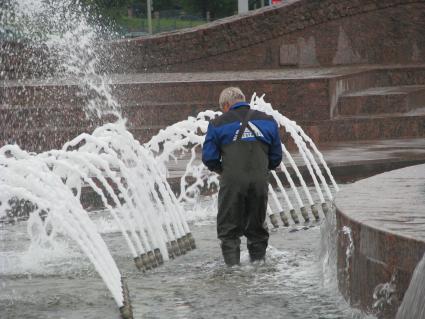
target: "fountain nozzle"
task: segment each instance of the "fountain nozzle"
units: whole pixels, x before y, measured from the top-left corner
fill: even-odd
[[[172,246],[170,242],[167,242],[166,245],[168,253],[169,259],[174,259],[174,255]]]
[[[142,258],[139,256],[138,256],[134,258],[134,261],[136,266],[138,270],[144,270],[144,264]]]
[[[181,254],[186,254],[185,244],[183,240],[183,236],[182,238],[178,238],[177,241],[178,246],[180,250]]]
[[[311,205],[311,210],[313,215],[317,221],[321,219],[320,218],[318,210],[316,206],[317,205],[312,204],[314,205]]]
[[[289,221],[287,216],[284,211],[281,211],[280,214],[281,219],[285,227],[288,227],[289,225]]]
[[[301,214],[303,217],[305,221],[305,222],[309,222],[310,220],[310,219],[307,212],[306,208],[304,206],[300,208]]]
[[[176,240],[172,240],[171,243],[172,252],[174,256],[180,256],[181,254],[178,244]]]
[[[297,215],[295,211],[295,209],[291,209],[290,212],[291,217],[293,220],[295,224],[299,224],[299,220]]]
[[[123,301],[123,305],[119,309],[121,316],[124,319],[133,319],[133,315],[132,308],[129,296],[129,292],[127,284],[124,276],[121,277],[121,282]]]
[[[322,205],[322,209],[325,216],[326,216],[329,211],[329,208],[326,202],[324,202],[320,205]]]
[[[145,253],[144,253],[140,255],[140,257],[146,270],[150,270],[152,267],[151,268],[151,263],[149,258],[147,254]]]
[[[279,227],[278,220],[276,214],[272,213],[274,214],[269,215],[270,221],[274,228],[278,228]]]
[[[192,248],[190,244],[189,238],[188,238],[187,234],[183,236],[182,239],[184,246],[186,250],[187,251],[193,250],[192,249]]]
[[[149,260],[150,265],[152,268],[156,268],[158,265],[157,261],[155,257],[155,255],[153,251],[149,251],[147,254],[147,256]]]
[[[155,257],[158,263],[158,265],[162,265],[164,262],[163,257],[161,253],[159,248],[155,248],[154,251]]]
[[[195,240],[192,234],[190,232],[186,234],[187,237],[189,241],[190,245],[192,249],[196,249],[196,245]]]

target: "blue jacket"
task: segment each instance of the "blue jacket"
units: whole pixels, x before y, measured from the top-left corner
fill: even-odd
[[[240,102],[231,106],[230,110],[210,122],[208,128],[203,146],[202,159],[203,163],[212,171],[221,171],[221,147],[235,141],[241,124],[240,119],[232,113],[237,112],[243,119],[250,108],[249,104],[245,102]],[[249,131],[245,129],[245,133],[241,136],[243,141],[251,141],[253,142],[258,140],[266,144],[268,148],[269,169],[275,169],[280,163],[282,159],[282,149],[278,126],[275,120],[270,116],[260,111],[255,110],[250,118],[249,122],[256,134],[257,138]]]

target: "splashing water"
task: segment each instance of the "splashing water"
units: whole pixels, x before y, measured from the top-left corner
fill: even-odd
[[[96,129],[92,135],[84,134],[65,144],[62,150],[54,150],[36,155],[27,153],[14,146],[6,146],[0,149],[0,185],[1,195],[0,218],[11,214],[11,203],[17,199],[29,201],[32,205],[28,222],[28,232],[32,241],[44,246],[51,246],[57,233],[63,234],[76,241],[94,265],[110,290],[119,306],[123,305],[121,286],[121,276],[107,248],[85,210],[81,206],[80,198],[84,187],[89,187],[97,193],[117,224],[139,268],[149,269],[175,256],[194,248],[194,242],[181,207],[167,182],[157,169],[155,161],[151,154],[138,143],[126,129],[123,122],[108,124]]]
[[[27,231],[33,246],[54,250],[61,236],[72,239],[91,261],[107,286],[119,307],[125,303],[121,275],[106,245],[82,204],[82,195],[88,188],[96,193],[122,236],[131,255],[140,269],[148,269],[195,247],[186,218],[196,219],[201,193],[215,194],[219,184],[217,175],[207,171],[198,158],[209,121],[222,113],[206,111],[166,128],[144,145],[140,145],[127,130],[121,115],[121,107],[113,97],[107,77],[98,73],[105,31],[90,22],[97,19],[77,0],[50,1],[44,0],[9,0],[7,13],[1,15],[0,22],[18,27],[26,47],[41,53],[34,55],[32,63],[41,67],[33,73],[63,78],[64,83],[74,83],[77,87],[76,98],[81,100],[88,117],[114,115],[119,121],[98,128],[91,134],[82,134],[64,145],[62,149],[36,154],[29,154],[14,146],[7,145],[0,149],[0,219],[9,216],[27,218]],[[271,202],[268,213],[273,226],[278,227],[275,209],[285,226],[289,225],[288,211],[294,223],[299,223],[296,208],[306,221],[310,220],[305,205],[309,205],[314,218],[320,219],[316,203],[321,205],[326,217],[328,210],[327,201],[333,201],[332,191],[338,191],[338,187],[322,155],[312,141],[296,123],[286,118],[254,93],[250,106],[272,115],[278,124],[292,137],[314,185],[315,193],[310,191],[293,157],[283,143],[282,148],[286,162],[279,165],[289,187],[285,187],[277,173],[271,173],[278,188],[269,187]],[[169,164],[183,156],[187,159],[180,182],[180,193],[175,196],[166,180],[170,175]],[[205,215],[210,214],[211,208],[204,208]],[[289,166],[296,176],[290,174]],[[10,54],[18,54],[11,49]]]
[[[49,1],[45,0],[10,0],[6,9],[0,16],[0,21],[3,25],[12,26],[18,30],[21,38],[17,41],[24,45],[25,50],[35,51],[31,58],[31,65],[41,69],[32,71],[35,75],[61,77],[67,82],[76,82],[78,87],[77,97],[83,101],[88,116],[95,116],[99,117],[111,114],[121,119],[121,108],[112,95],[107,75],[97,72],[101,68],[100,61],[100,55],[105,49],[104,44],[110,37],[114,36],[113,32],[95,22],[99,17],[94,16],[89,7],[85,6],[78,0]],[[7,52],[7,46],[5,55],[18,56],[22,53],[11,50]],[[19,80],[23,80],[23,74]]]
[[[347,236],[350,242],[347,248],[345,257],[346,259],[346,266],[344,270],[348,276],[350,259],[354,251],[354,245],[352,239],[352,231],[349,227],[345,226],[339,231],[337,227],[336,212],[336,208],[333,204],[325,217],[323,222],[320,227],[321,238],[320,253],[320,262],[322,266],[322,270],[321,272],[323,283],[323,287],[329,291],[339,291],[337,276],[338,269],[337,268],[337,244],[340,234]],[[340,295],[339,299],[341,304],[349,310],[347,314],[344,318],[374,319],[378,318],[373,314],[366,314],[359,310],[350,307],[348,302]],[[378,293],[379,297],[382,296]]]
[[[0,149],[0,218],[5,216],[11,208],[11,203],[15,199],[23,199],[29,201],[33,204],[32,216],[28,228],[31,237],[40,244],[48,245],[55,237],[58,232],[66,235],[75,241],[91,261],[109,289],[119,307],[123,305],[121,286],[121,276],[103,240],[97,232],[94,225],[88,217],[78,200],[62,181],[61,176],[51,173],[51,168],[42,161],[31,155],[21,150],[16,146],[6,146]],[[48,212],[48,217],[42,220],[42,212]]]
[[[105,244],[80,203],[80,198],[83,181],[93,185],[92,171],[99,175],[100,169],[90,162],[90,153],[85,154],[62,151],[54,151],[37,155],[24,152],[17,147],[7,145],[0,149],[0,219],[16,213],[30,216],[28,223],[28,233],[33,243],[43,247],[53,247],[58,233],[64,235],[78,243],[79,247],[91,261],[109,289],[119,307],[124,305],[122,279],[117,267]],[[44,0],[8,0],[1,9],[0,20],[2,26],[11,27],[19,33],[19,38],[11,45],[3,45],[0,64],[5,65],[17,58],[22,61],[21,52],[30,52],[30,74],[12,68],[12,73],[2,70],[1,77],[6,79],[10,76],[22,84],[25,91],[26,76],[62,77],[64,83],[76,83],[76,99],[80,99],[88,118],[94,115],[100,117],[111,114],[121,119],[120,107],[113,97],[106,77],[97,73],[100,64],[99,54],[102,50],[102,41],[108,33],[98,24],[89,23],[97,18],[89,13],[90,9],[82,6],[79,0],[48,1]],[[31,92],[23,91],[22,95],[30,97]],[[102,162],[101,157],[93,161]],[[98,165],[109,165],[106,161]],[[41,78],[36,83],[44,82]]]
[[[180,180],[180,192],[179,201],[196,203],[202,191],[214,190],[218,189],[218,179],[216,174],[207,171],[199,159],[200,151],[208,125],[208,120],[218,117],[222,112],[205,111],[200,113],[195,117],[190,117],[186,120],[174,124],[161,131],[149,141],[145,145],[156,157],[163,172],[167,175],[166,167],[170,163],[190,154]],[[284,127],[294,140],[300,154],[313,180],[319,201],[325,214],[329,210],[323,193],[325,192],[328,200],[333,201],[333,195],[325,177],[315,159],[313,152],[317,156],[323,168],[335,191],[339,189],[322,155],[312,141],[295,122],[291,121],[272,108],[271,104],[264,102],[264,96],[259,97],[254,94],[251,101],[251,107],[264,112],[272,116],[280,126]],[[292,156],[283,143],[282,145],[284,156],[295,173],[315,218],[319,220],[319,215],[312,196],[303,177]],[[305,221],[310,220],[296,183],[283,162],[280,167],[290,186],[302,215]],[[272,172],[272,176],[285,200],[286,207],[295,223],[300,222],[295,212],[294,205],[289,198],[286,190],[276,172]],[[270,186],[269,191],[284,225],[288,226],[288,219],[282,206],[277,200],[276,191]],[[277,220],[270,208],[268,214],[272,220],[272,224],[276,225]],[[321,186],[317,180],[316,175],[320,178]],[[308,146],[312,147],[312,152]]]
[[[0,149],[2,156],[1,168],[5,172],[0,180],[4,189],[2,203],[10,203],[14,198],[25,199],[33,204],[34,208],[28,223],[28,231],[32,239],[40,243],[49,243],[56,233],[64,234],[77,241],[93,263],[116,299],[119,306],[123,304],[120,275],[104,243],[80,203],[81,195],[85,188],[89,187],[100,197],[103,204],[112,216],[124,238],[130,252],[139,268],[150,269],[173,257],[193,248],[194,243],[180,202],[197,203],[202,189],[218,188],[218,180],[216,175],[205,171],[202,163],[196,162],[197,152],[201,147],[208,124],[208,120],[221,113],[207,111],[169,127],[161,132],[145,145],[140,145],[126,129],[124,121],[105,125],[96,129],[92,134],[82,134],[64,145],[61,150],[54,150],[39,154],[29,154],[20,150],[17,146],[6,146]],[[178,199],[173,193],[166,179],[168,161],[176,157],[178,152],[191,154],[180,183],[181,189]],[[310,204],[314,205],[311,195],[289,152],[288,159],[295,170]],[[294,207],[278,176],[273,175],[290,212],[294,213]],[[285,173],[304,218],[308,220],[303,212],[303,205],[297,188],[290,174]],[[269,190],[286,226],[288,220],[279,201],[276,191],[271,186]],[[297,143],[301,154],[306,154],[309,150],[299,134],[292,136],[300,139]],[[262,99],[254,99],[253,108],[272,107]],[[288,130],[295,132],[294,123],[281,120]],[[73,225],[62,215],[67,211],[71,212]],[[56,187],[54,192],[42,187],[45,182]],[[2,206],[3,216],[7,215],[11,208]],[[15,177],[19,177],[20,184],[13,187]],[[324,196],[319,194],[319,200],[325,205]],[[56,197],[64,199],[52,204]],[[269,215],[272,221],[273,213],[269,207]],[[39,194],[32,188],[44,190]],[[81,240],[81,232],[88,232]],[[278,113],[272,113],[279,121]],[[101,246],[103,250],[95,250],[97,246]],[[84,228],[78,223],[85,221]],[[297,220],[296,215],[292,215],[293,220]],[[310,156],[309,163],[315,159]],[[19,187],[24,188],[25,192],[21,191]],[[316,163],[314,167],[320,171]],[[323,174],[321,180],[325,183]]]
[[[343,226],[342,231],[343,234],[347,236],[349,243],[347,246],[346,250],[345,263],[345,272],[348,279],[350,266],[350,261],[355,249],[354,244],[352,232],[352,230],[351,228],[347,226]]]
[[[425,255],[421,260],[416,267],[414,272],[409,286],[405,294],[402,302],[397,312],[396,319],[408,319],[425,318],[425,294],[424,290],[425,280]]]
[[[376,300],[372,306],[372,308],[377,309],[381,312],[386,305],[391,305],[396,299],[395,292],[396,294],[396,272],[394,272],[389,282],[383,283],[376,286],[373,293],[373,299]]]

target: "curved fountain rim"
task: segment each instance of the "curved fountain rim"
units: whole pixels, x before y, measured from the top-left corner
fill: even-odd
[[[382,228],[375,225],[357,220],[347,213],[342,210],[338,207],[338,193],[335,197],[334,204],[336,209],[336,213],[339,214],[354,224],[359,225],[363,225],[361,226],[375,231],[381,234],[388,235],[396,236],[404,241],[412,241],[419,244],[425,245],[425,239],[420,239],[416,237],[410,235],[404,234],[398,231],[392,231],[388,229]],[[362,181],[375,178],[375,177],[395,171],[413,167],[418,166],[425,166],[425,162],[421,164],[417,164],[411,165],[404,167],[383,172],[378,174],[357,180],[352,184]],[[343,189],[341,193],[344,191]]]

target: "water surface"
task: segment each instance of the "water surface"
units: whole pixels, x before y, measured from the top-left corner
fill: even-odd
[[[306,230],[299,226],[297,231],[286,228],[271,233],[270,246],[265,264],[250,264],[244,247],[241,267],[228,268],[224,265],[216,237],[214,217],[204,217],[192,226],[192,231],[197,241],[197,249],[166,264],[162,267],[147,273],[138,272],[132,262],[120,233],[115,233],[115,225],[103,213],[97,213],[94,218],[119,267],[128,278],[135,318],[295,318],[365,318],[348,306],[337,291],[335,281],[324,275],[323,264],[320,259],[321,241],[320,226],[312,223]],[[1,318],[118,318],[119,314],[111,296],[92,266],[76,247],[64,242],[51,249],[34,248],[28,251],[29,241],[25,234],[25,222],[17,225],[2,225],[3,244],[0,254],[1,293],[0,300]]]

